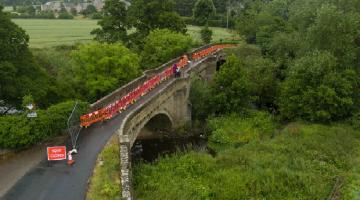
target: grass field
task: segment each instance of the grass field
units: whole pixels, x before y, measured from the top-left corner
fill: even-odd
[[[30,47],[40,48],[65,44],[72,44],[76,42],[85,42],[89,41],[94,37],[89,33],[97,27],[97,21],[93,20],[58,20],[36,19],[13,19],[14,22],[24,29],[30,37]]]
[[[94,37],[90,33],[92,30],[98,27],[96,20],[87,20],[83,19],[79,20],[59,20],[37,19],[13,19],[13,21],[25,30],[30,37],[30,47],[35,48],[41,48],[45,47],[61,45],[66,44],[73,44],[77,42],[81,43],[90,41]],[[227,40],[233,39],[235,36],[230,32],[226,29],[222,28],[210,28],[214,31],[213,40],[218,42],[220,39]],[[201,27],[193,26],[188,26],[188,33],[193,37],[195,41],[200,41],[200,33]]]

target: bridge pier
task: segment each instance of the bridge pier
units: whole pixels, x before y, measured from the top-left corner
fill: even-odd
[[[132,187],[132,181],[131,160],[131,144],[128,135],[118,135],[119,137],[120,157],[121,177],[122,200],[132,200],[134,199]]]

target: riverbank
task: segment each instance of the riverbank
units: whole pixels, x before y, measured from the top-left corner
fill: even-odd
[[[360,141],[360,132],[346,125],[334,125],[330,126],[314,124],[293,123],[288,125],[273,138],[262,140],[255,140],[241,146],[222,149],[215,158],[207,154],[194,152],[179,154],[163,158],[152,164],[144,164],[134,167],[134,185],[136,194],[139,199],[269,199],[327,199],[331,194],[339,176],[350,172],[352,168],[352,160],[358,156],[357,151]],[[343,198],[347,190],[356,191],[353,179],[348,180],[346,175],[344,182],[338,189],[337,195]]]

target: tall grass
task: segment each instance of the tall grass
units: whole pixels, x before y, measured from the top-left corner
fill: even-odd
[[[105,147],[101,153],[98,158],[97,164],[93,173],[89,187],[86,199],[89,200],[112,200],[121,199],[121,192],[120,171],[120,167],[119,148],[117,136],[113,136],[109,142]]]
[[[136,167],[134,174],[136,195],[138,199],[219,199],[223,200],[250,199],[327,199],[339,177],[343,178],[347,184],[342,185],[341,191],[351,190],[356,196],[359,188],[357,176],[349,176],[350,172],[359,171],[358,167],[354,167],[354,158],[359,158],[360,131],[356,131],[345,125],[336,125],[330,126],[311,124],[294,123],[287,126],[274,139],[254,140],[238,148],[231,148],[222,151],[215,157],[195,152],[163,158],[154,164],[144,164]],[[225,123],[228,126],[239,126]],[[343,194],[343,198],[349,197]],[[218,126],[215,131],[222,127]]]

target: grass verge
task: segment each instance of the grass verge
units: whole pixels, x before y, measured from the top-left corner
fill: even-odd
[[[121,191],[120,170],[119,147],[118,143],[118,139],[116,135],[112,137],[99,155],[89,186],[89,188],[86,199],[89,200],[113,200],[120,199]]]

